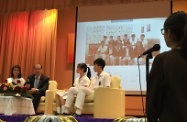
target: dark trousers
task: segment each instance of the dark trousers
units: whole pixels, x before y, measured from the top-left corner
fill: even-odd
[[[33,99],[34,97],[33,102],[33,104],[35,112],[36,114],[37,108],[38,108],[41,96],[41,94],[38,90],[37,92],[33,93]]]

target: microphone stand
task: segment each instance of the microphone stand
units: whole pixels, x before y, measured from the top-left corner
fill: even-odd
[[[153,58],[152,53],[148,53],[146,57],[146,80],[148,83],[149,73],[149,59],[152,59]]]

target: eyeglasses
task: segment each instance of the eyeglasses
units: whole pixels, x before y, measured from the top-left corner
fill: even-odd
[[[161,29],[161,34],[164,35],[165,31],[164,32],[164,28]]]

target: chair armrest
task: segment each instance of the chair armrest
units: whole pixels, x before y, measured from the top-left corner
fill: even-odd
[[[52,114],[53,114],[53,107],[54,98],[56,91],[57,90],[46,90],[45,101],[45,109],[44,113],[45,115]],[[52,97],[53,99],[51,99]]]
[[[116,89],[103,87],[99,87],[95,89],[94,96],[94,118],[114,118],[118,117],[126,115],[125,114],[125,91],[121,89]]]
[[[65,90],[62,90],[56,89],[55,92],[63,92]]]
[[[55,95],[57,91],[59,92],[60,91],[64,91],[62,90],[54,89],[56,90],[46,90],[45,101],[45,109],[44,114],[47,115],[51,114],[49,115],[53,114],[53,104],[55,100]]]

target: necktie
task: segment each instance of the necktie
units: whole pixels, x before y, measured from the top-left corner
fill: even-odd
[[[39,80],[37,76],[35,79],[34,86],[34,88],[37,88],[38,86]]]

